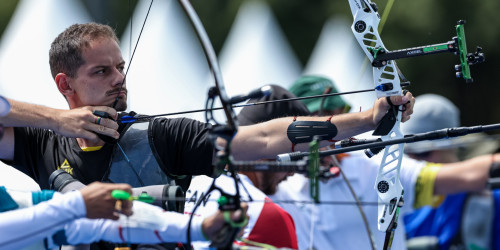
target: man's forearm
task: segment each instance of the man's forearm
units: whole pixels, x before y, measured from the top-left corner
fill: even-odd
[[[103,106],[88,106],[73,108],[69,110],[61,109],[56,109],[44,106],[21,102],[9,99],[12,108],[9,114],[0,118],[0,123],[5,127],[29,127],[46,129],[50,129],[59,134],[68,137],[86,139],[95,142],[99,140],[97,133],[119,139],[119,133],[117,132],[118,126],[116,120],[118,116],[117,111],[111,107]],[[12,129],[6,129],[5,134],[9,140],[0,140],[0,150],[11,147],[13,148],[13,139],[14,137]],[[93,113],[97,111],[106,113],[111,117],[99,119],[99,117]],[[12,156],[0,153],[0,158],[6,159]]]
[[[129,226],[128,222],[122,223],[119,221],[105,220],[101,219],[97,220],[80,219],[66,225],[65,230],[65,235],[68,243],[73,244],[91,243],[102,240],[119,243],[148,243],[152,244],[166,242],[186,242],[187,231],[187,227],[189,220],[189,216],[183,214],[172,212],[165,212],[157,219],[165,221],[165,226],[158,228],[153,227],[149,228],[145,226]],[[203,218],[194,217],[190,233],[193,241],[201,241],[205,240],[202,231],[202,226]]]
[[[500,154],[493,155],[486,155],[480,156],[464,161],[448,164],[444,164],[437,174],[434,189],[436,195],[443,195],[461,192],[465,192],[478,191],[484,189],[490,176],[489,175],[490,167],[493,162],[500,162]]]
[[[337,127],[338,131],[338,135],[332,139],[336,140],[340,140],[344,139],[375,129],[375,125],[373,121],[371,110],[362,112],[345,114],[332,117],[332,123]]]
[[[287,132],[288,128],[293,121],[293,117],[285,117],[250,126],[241,127],[233,142],[233,154],[237,159],[246,160],[274,157],[278,154],[292,151],[292,143],[288,137]],[[332,117],[330,121],[337,129],[337,134],[333,137],[328,139],[339,140],[343,139],[372,130],[375,126],[373,123],[371,110],[362,112],[338,115]],[[296,121],[312,121],[325,122],[331,117],[327,116],[321,117],[297,117]],[[294,151],[303,151],[308,150],[308,143],[301,143],[294,146]],[[320,146],[325,146],[332,143],[325,140]]]
[[[75,219],[85,217],[86,212],[82,197],[80,193],[75,192],[70,194],[64,195],[55,194],[53,199],[39,204],[35,206],[2,213],[0,213],[0,244],[0,249],[19,249],[50,236],[57,231],[63,228],[65,224]]]
[[[14,131],[13,127],[30,127],[45,128],[58,129],[55,120],[54,120],[56,109],[43,106],[26,103],[8,99],[11,107],[10,112],[6,115],[0,118],[0,123],[3,127],[3,133],[0,142],[0,158],[6,160],[13,160],[14,156]]]
[[[57,109],[50,108],[45,106],[38,105],[21,102],[10,99],[8,99],[11,105],[11,109],[8,115],[0,118],[0,123],[5,127],[27,127],[48,128],[52,129],[56,126],[56,122],[54,119],[55,113]]]

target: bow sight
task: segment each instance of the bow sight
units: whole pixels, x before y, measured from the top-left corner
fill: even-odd
[[[373,56],[372,67],[381,67],[387,65],[388,61],[392,60],[434,54],[446,52],[451,52],[460,57],[460,64],[455,65],[455,69],[457,78],[464,78],[467,83],[473,82],[470,72],[470,65],[484,62],[485,58],[481,47],[477,47],[475,53],[467,53],[467,50],[464,27],[465,21],[460,19],[457,23],[456,28],[457,36],[453,37],[451,41],[444,43],[429,45],[392,51],[388,51],[382,48],[369,48],[370,52]],[[359,21],[355,26],[356,32],[362,33],[367,26],[362,23],[358,23],[364,21]]]

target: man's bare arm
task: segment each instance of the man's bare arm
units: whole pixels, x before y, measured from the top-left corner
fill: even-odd
[[[452,194],[460,192],[468,192],[479,191],[484,189],[489,178],[489,174],[490,168],[493,162],[500,162],[500,154],[496,154],[492,155],[486,155],[480,156],[464,161],[446,164],[444,164],[439,170],[436,177],[434,189],[434,195],[443,195]]]
[[[14,132],[13,127],[32,127],[37,128],[50,129],[60,134],[68,137],[81,138],[97,141],[98,137],[96,132],[116,138],[120,137],[117,131],[118,126],[117,123],[110,119],[101,119],[99,124],[95,124],[96,116],[91,113],[95,110],[99,110],[109,113],[115,120],[117,117],[117,112],[112,108],[103,106],[89,107],[85,107],[69,110],[55,109],[44,106],[26,103],[9,99],[11,106],[11,110],[6,116],[0,117],[0,122],[4,127],[4,134],[0,142],[0,159],[12,160],[14,156]]]
[[[239,160],[252,160],[264,158],[273,158],[278,154],[291,151],[291,143],[287,136],[287,128],[293,122],[293,117],[281,118],[254,125],[241,127],[233,140],[232,149],[233,156]],[[360,134],[374,129],[390,107],[385,98],[381,98],[376,101],[373,108],[363,112],[338,115],[332,117],[331,121],[337,128],[338,132],[336,136],[331,139],[339,140]],[[391,97],[391,101],[396,105],[401,105],[405,104],[406,109],[402,115],[402,121],[408,120],[413,111],[414,98],[409,91],[405,97],[399,96]],[[323,117],[297,117],[297,121],[326,121],[330,116]],[[307,151],[308,147],[307,143],[302,143],[295,146],[295,151]],[[326,141],[321,144],[322,147],[332,143]]]

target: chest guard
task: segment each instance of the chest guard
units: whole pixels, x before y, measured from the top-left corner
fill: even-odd
[[[105,181],[116,183],[127,183],[134,187],[140,187],[154,185],[173,184],[174,180],[165,173],[160,167],[152,148],[155,146],[151,143],[149,132],[150,122],[133,123],[125,129],[122,136],[117,143],[114,148],[109,168],[104,177]]]
[[[114,183],[126,183],[132,186],[135,195],[145,192],[152,196],[159,202],[161,201],[162,207],[169,211],[183,211],[183,205],[184,191],[176,182],[182,179],[188,179],[184,176],[177,176],[169,175],[157,153],[152,140],[151,128],[153,120],[147,122],[133,123],[125,127],[119,140],[114,147],[112,156],[108,169],[104,175],[102,181]]]

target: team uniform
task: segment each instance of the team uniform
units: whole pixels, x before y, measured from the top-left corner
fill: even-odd
[[[98,150],[89,149],[81,149],[75,138],[68,138],[57,134],[50,130],[30,128],[15,128],[15,152],[14,161],[8,163],[34,179],[42,189],[49,189],[48,179],[50,174],[58,169],[63,169],[86,185],[94,181],[113,182],[124,182],[133,186],[165,184],[166,179],[165,175],[169,176],[200,175],[209,175],[213,172],[211,166],[214,149],[208,138],[209,124],[183,118],[176,119],[156,119],[149,123],[145,123],[145,130],[130,128],[122,136],[138,131],[146,131],[146,136],[137,139],[146,146],[154,145],[155,150],[147,155],[141,152],[135,153],[138,157],[123,156],[122,150],[127,151],[122,145],[121,140],[118,144],[111,144],[107,143]],[[157,162],[159,169],[150,169],[151,164],[134,164],[133,160]],[[134,142],[129,142],[131,150],[143,150]],[[132,162],[132,166],[120,158],[126,158]],[[119,174],[113,175],[115,169],[119,169]],[[115,163],[121,165],[114,168]]]
[[[117,144],[107,143],[101,147],[81,149],[75,138],[68,138],[57,134],[51,130],[32,128],[14,128],[15,138],[15,153],[13,162],[6,162],[32,178],[39,184],[41,189],[50,189],[49,177],[56,169],[63,169],[85,185],[97,181],[115,183],[126,183],[134,187],[165,185],[172,185],[174,180],[186,190],[193,175],[211,174],[213,170],[211,162],[214,154],[214,149],[208,138],[210,124],[184,118],[169,119],[159,118],[147,122],[128,124],[122,124],[119,130],[121,137]],[[112,246],[103,242],[98,242],[101,248],[112,248]],[[129,115],[124,112],[120,115]]]
[[[299,249],[309,249],[311,242],[314,249],[371,249],[370,242],[361,216],[354,204],[355,201],[343,179],[339,177],[324,182],[320,181],[320,204],[302,203],[300,201],[312,201],[309,195],[309,180],[302,175],[296,174],[280,184],[278,188],[278,192],[270,197],[292,215],[296,225],[299,245]],[[362,153],[355,152],[341,159],[342,169],[352,185],[360,201],[370,203],[378,203],[378,197],[374,187],[375,179],[379,169],[378,161],[370,160]],[[404,205],[399,212],[404,213],[411,211],[416,198],[413,191],[420,172],[424,167],[426,163],[404,158],[400,174],[401,182],[405,190],[404,197]],[[368,219],[371,231],[374,235],[377,249],[383,246],[385,233],[378,230],[377,220],[378,210],[377,205],[364,205],[362,207]],[[400,216],[392,247],[394,249],[405,249],[405,231],[402,216]],[[347,202],[352,204],[322,204],[331,201]],[[294,203],[282,202],[288,200],[299,201]]]
[[[84,201],[80,192],[70,192],[66,194],[54,193],[53,191],[31,192],[10,191],[4,187],[0,187],[0,245],[0,249],[19,249],[29,246],[34,249],[52,248],[56,246],[70,244],[74,245],[95,242],[102,240],[120,243],[130,242],[149,243],[161,243],[169,239],[175,239],[179,241],[185,241],[188,218],[179,213],[165,212],[160,208],[140,202],[134,202],[134,215],[128,218],[121,214],[120,220],[116,221],[101,219],[96,220],[86,219],[86,210]],[[192,223],[191,237],[195,240],[205,240],[201,228],[202,218],[195,218]]]
[[[411,213],[404,216],[404,220],[407,231],[407,237],[409,240],[409,246],[414,247],[425,245],[428,247],[438,247],[441,249],[459,248],[476,249],[500,249],[500,244],[497,239],[499,238],[500,231],[497,227],[500,213],[500,191],[494,190],[490,192],[485,191],[481,194],[465,193],[460,193],[446,196],[436,200],[427,202],[423,201],[417,205],[418,209]],[[433,179],[440,167],[440,164],[429,164],[420,175],[420,180],[417,184],[417,192],[420,190],[425,193],[431,192],[428,184]],[[420,241],[416,238],[423,236],[429,237],[435,237],[435,240]]]
[[[243,200],[248,201],[248,211],[249,221],[244,230],[244,234],[241,238],[254,242],[267,244],[275,247],[297,249],[297,240],[294,223],[292,217],[284,210],[273,202],[261,191],[255,187],[247,176],[240,174],[241,183],[239,186],[240,194]],[[192,179],[191,185],[186,194],[185,214],[192,214],[195,205],[207,191],[213,180],[214,179],[204,176],[198,176]],[[214,213],[218,208],[217,200],[220,196],[219,191],[214,191],[201,201],[200,205],[195,212],[194,217],[205,217]],[[234,181],[231,177],[223,175],[217,178],[216,185],[224,188],[224,192],[233,195],[236,193]],[[208,243],[194,243],[195,248],[202,249],[208,247]],[[245,245],[245,242],[236,242],[236,244]]]
[[[494,191],[477,194],[473,194],[461,193],[447,196],[439,207],[425,206],[404,217],[405,224],[408,239],[414,240],[424,236],[427,237],[431,236],[436,237],[436,241],[428,241],[429,246],[439,247],[439,249],[461,248],[474,249],[500,249],[500,231],[498,226],[500,221],[500,190],[492,190]]]

